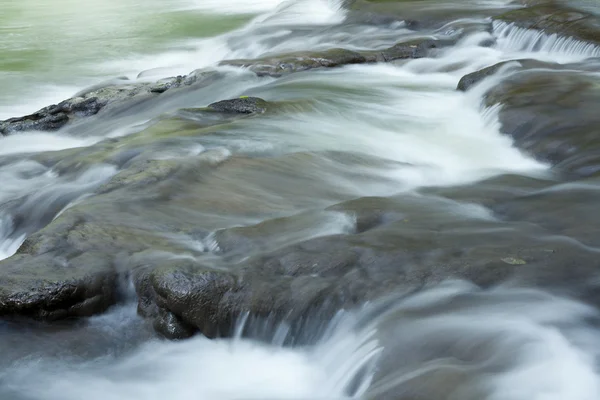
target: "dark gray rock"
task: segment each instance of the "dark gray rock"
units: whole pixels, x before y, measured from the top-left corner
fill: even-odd
[[[170,89],[193,85],[204,77],[210,75],[212,71],[202,71],[198,70],[188,75],[168,78],[152,83],[129,82],[125,79],[111,81],[105,84],[99,84],[78,93],[72,98],[63,101],[58,104],[46,107],[30,115],[8,119],[0,122],[0,135],[10,135],[18,132],[34,130],[39,131],[55,131],[74,121],[97,114],[102,110],[110,108],[112,109],[122,107],[132,102],[161,94]]]
[[[504,61],[463,76],[459,82],[457,88],[458,90],[465,91],[476,85],[485,79],[497,73],[501,70],[510,68],[513,70],[519,71],[529,69],[567,69],[572,67],[584,67],[579,65],[564,65],[548,62],[544,62],[533,59],[522,59],[516,60]]]
[[[184,322],[174,314],[163,309],[160,309],[153,323],[153,329],[164,337],[171,340],[188,338],[194,335],[196,331],[195,329]]]
[[[40,254],[35,257],[24,254],[17,255],[2,263],[2,272],[0,278],[0,316],[26,316],[48,320],[63,319],[69,317],[77,317],[88,316],[102,312],[116,301],[117,275],[111,263],[101,254],[87,253],[68,259],[52,254]]]
[[[215,111],[225,113],[238,113],[242,114],[263,113],[267,110],[267,102],[262,99],[254,97],[243,97],[237,99],[223,100],[209,105],[208,108]]]
[[[488,67],[482,69],[466,75],[461,78],[457,86],[457,90],[466,91],[472,87],[476,85],[482,81],[486,78],[495,74],[503,67],[512,61],[504,61]]]

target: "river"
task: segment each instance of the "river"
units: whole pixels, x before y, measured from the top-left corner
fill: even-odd
[[[600,249],[595,206],[600,187],[596,172],[593,126],[600,48],[593,44],[518,27],[489,18],[520,7],[507,0],[397,1],[402,17],[388,19],[362,15],[342,0],[89,0],[0,0],[0,120],[25,115],[104,82],[149,82],[198,70],[207,71],[207,84],[106,113],[56,131],[21,132],[0,138],[0,259],[7,274],[0,274],[0,296],[22,280],[28,290],[81,265],[86,270],[115,272],[116,297],[95,315],[42,321],[8,313],[0,321],[0,400],[120,400],[334,399],[591,400],[600,397],[597,253]],[[232,332],[211,340],[198,333],[189,339],[170,341],[157,335],[151,319],[140,315],[146,271],[186,262],[221,273],[240,274],[240,290],[216,303],[249,305],[234,316]],[[424,57],[384,63],[361,63],[276,76],[259,76],[246,69],[218,64],[226,60],[251,60],[300,51],[311,52],[342,48],[358,52],[386,49],[401,40],[435,36],[452,43]],[[463,76],[502,62],[527,59],[544,78],[529,98],[513,90],[505,108],[487,103],[488,92],[518,72],[512,63],[466,91],[455,89]],[[218,100],[256,96],[276,106],[263,114],[210,125],[194,112]],[[525,119],[530,105],[533,115],[544,115],[539,130],[593,132],[574,144],[558,135],[545,138],[505,132],[510,111]],[[167,297],[160,273],[151,272],[159,310],[209,332],[188,309],[192,292]],[[338,302],[333,313],[311,314],[302,299]],[[593,0],[569,3],[595,16],[599,8]],[[536,90],[558,98],[538,105]],[[560,114],[556,106],[590,111]],[[433,21],[415,28],[408,20]],[[576,121],[564,128],[570,114]]]

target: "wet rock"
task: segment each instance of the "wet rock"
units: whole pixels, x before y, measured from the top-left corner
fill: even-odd
[[[54,254],[40,254],[35,256],[20,254],[2,262],[2,269],[0,273],[0,316],[26,316],[48,320],[63,319],[69,317],[77,317],[88,316],[102,312],[116,301],[116,283],[117,275],[110,263],[100,254],[88,253],[69,258],[61,257]]]
[[[160,236],[147,227],[135,226],[127,222],[127,211],[122,209],[123,204],[118,201],[118,192],[114,191],[105,195],[107,203],[100,201],[94,204],[85,204],[65,210],[62,215],[44,228],[28,237],[14,256],[0,262],[0,316],[28,316],[49,320],[97,314],[116,302],[120,294],[120,277],[126,276],[131,266],[118,267],[119,258],[126,257],[145,250],[149,247],[158,251],[181,251],[181,247]]]
[[[370,300],[375,300],[400,291],[423,287],[453,278],[466,279],[485,287],[509,281],[551,288],[561,287],[567,275],[569,284],[588,285],[585,293],[596,293],[596,284],[585,284],[587,277],[597,274],[593,252],[582,251],[577,246],[549,236],[545,228],[522,223],[489,219],[465,207],[463,211],[457,212],[463,206],[443,199],[419,202],[405,198],[396,200],[388,199],[388,207],[382,199],[377,207],[382,210],[401,209],[404,202],[404,218],[358,234],[335,235],[312,239],[237,261],[227,267],[214,267],[197,260],[176,261],[158,267],[149,273],[152,288],[141,302],[155,304],[159,309],[173,314],[181,321],[210,337],[231,335],[235,321],[246,311],[255,316],[289,322],[291,326],[316,313],[325,319],[341,308],[351,308]]]
[[[358,52],[342,49],[333,49],[320,52],[306,52],[294,53],[255,60],[228,60],[220,63],[224,65],[246,68],[261,76],[268,76],[277,77],[292,73],[319,68],[330,68],[354,64],[360,64],[376,62],[388,62],[401,59],[419,58],[426,57],[430,50],[450,43],[427,39],[416,39],[397,44],[387,49],[379,51],[366,51]]]
[[[556,2],[536,4],[529,7],[522,8],[505,13],[494,17],[495,20],[513,24],[522,28],[540,30],[550,34],[557,34],[565,36],[569,36],[579,40],[592,43],[597,45],[600,44],[600,17],[590,13]]]
[[[430,50],[438,48],[448,44],[448,41],[430,40],[415,40],[410,42],[400,43],[393,46],[380,52],[372,52],[366,54],[368,60],[382,61],[389,62],[396,60],[427,57]]]
[[[225,271],[215,271],[187,260],[169,262],[161,268],[155,269],[150,275],[155,295],[155,299],[146,299],[146,301],[155,301],[159,308],[158,319],[162,318],[161,313],[165,312],[172,313],[181,323],[203,332],[206,336],[211,337],[230,334],[233,327],[233,310],[229,308],[236,302],[233,296],[236,290],[237,284],[235,276]]]
[[[334,49],[321,52],[307,52],[295,53],[279,56],[255,60],[229,60],[221,62],[220,65],[224,65],[247,68],[260,76],[269,76],[278,77],[286,74],[304,71],[317,68],[328,68],[345,65],[354,64],[358,64],[367,62],[366,58],[359,53],[342,49]]]
[[[172,313],[161,309],[158,315],[154,320],[153,329],[164,337],[171,340],[188,338],[194,335],[195,329],[183,322],[176,316]]]
[[[387,223],[397,221],[407,217],[410,207],[407,203],[400,204],[392,199],[383,197],[365,197],[338,204],[329,208],[329,210],[343,212],[352,217],[355,221],[357,233],[361,233],[378,227]]]
[[[254,97],[243,97],[237,99],[223,100],[209,105],[208,108],[215,111],[223,113],[238,113],[242,114],[263,113],[267,110],[267,102],[262,99]]]
[[[88,89],[78,93],[72,98],[63,101],[57,104],[46,107],[30,115],[8,119],[0,122],[0,135],[10,135],[18,132],[34,130],[39,131],[52,131],[57,130],[72,122],[98,114],[102,110],[120,108],[131,102],[140,101],[163,93],[170,89],[192,85],[211,75],[211,71],[195,71],[188,75],[163,79],[154,83],[130,82],[124,79],[110,81],[105,84],[96,85]]]
[[[478,84],[486,78],[496,74],[502,70],[505,70],[509,68],[513,68],[517,70],[540,68],[561,68],[558,64],[544,62],[532,59],[524,59],[522,60],[518,60],[504,61],[463,76],[459,82],[457,88],[458,90],[465,91]]]
[[[579,70],[585,72],[596,72],[600,70],[600,66],[596,60],[588,60],[584,62],[576,63],[568,63],[562,64],[550,62],[546,62],[533,59],[514,60],[504,61],[463,76],[457,85],[457,90],[465,91],[471,88],[487,78],[501,72],[520,72],[526,70],[540,69],[561,71],[572,70]]]
[[[466,91],[472,87],[479,83],[486,78],[495,74],[504,66],[508,63],[506,62],[502,62],[482,69],[466,75],[461,78],[457,86],[457,90]]]
[[[566,240],[578,241],[589,246],[600,246],[600,239],[595,228],[600,223],[600,219],[593,210],[600,199],[600,193],[597,189],[597,179],[581,181],[577,184],[564,184],[545,189],[535,191],[529,194],[520,196],[497,205],[494,208],[498,215],[513,220],[527,221],[542,227],[556,235],[560,235]]]
[[[4,121],[0,121],[0,134],[6,135],[21,131],[36,130],[50,131],[57,130],[61,128],[68,123],[79,118],[91,116],[96,114],[104,107],[110,103],[140,94],[144,89],[144,85],[132,86],[121,85],[101,88],[64,101],[56,105],[52,105],[44,108],[28,116],[13,118]]]
[[[598,157],[600,150],[600,142],[596,133],[596,128],[600,122],[600,116],[593,105],[600,100],[600,93],[595,76],[584,72],[540,70],[520,72],[506,79],[486,93],[486,105],[503,104],[499,115],[502,126],[502,132],[511,136],[517,146],[526,150],[540,160],[555,165],[558,170],[580,176],[593,176],[599,171],[600,161]]]

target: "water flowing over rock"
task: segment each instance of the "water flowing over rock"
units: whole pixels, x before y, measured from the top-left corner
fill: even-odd
[[[539,30],[551,34],[555,34],[572,37],[579,40],[592,43],[596,45],[600,45],[600,17],[590,13],[555,2],[536,4],[529,7],[521,8],[493,17],[498,21],[510,23],[522,28]]]
[[[505,80],[486,94],[487,105],[501,104],[500,119],[502,123],[502,131],[510,135],[518,146],[525,149],[544,161],[552,163],[559,170],[581,176],[595,176],[599,166],[597,156],[598,150],[595,130],[595,126],[600,122],[593,106],[598,94],[594,73],[587,74],[580,72],[575,73],[558,69],[554,71],[523,71]]]
[[[8,135],[25,131],[52,131],[60,129],[70,122],[74,122],[86,117],[94,116],[107,107],[114,110],[125,109],[138,102],[143,101],[165,92],[170,89],[188,86],[196,83],[203,78],[211,75],[201,72],[180,76],[164,79],[153,83],[142,83],[130,82],[126,79],[116,85],[111,81],[105,85],[99,85],[88,90],[78,93],[72,98],[63,101],[57,104],[46,107],[30,115],[8,119],[0,122],[0,135]]]
[[[226,65],[247,68],[260,76],[266,76],[279,77],[286,74],[320,68],[329,68],[347,65],[380,62],[389,62],[397,60],[421,58],[427,56],[429,50],[443,46],[442,42],[428,39],[422,39],[397,44],[387,49],[380,51],[358,52],[341,49],[334,49],[321,52],[292,54],[258,60],[233,60],[223,61],[220,65]],[[450,44],[446,41],[445,45]]]
[[[19,400],[147,400],[310,399],[314,398],[400,400],[489,399],[591,400],[600,397],[599,351],[600,291],[600,218],[595,210],[600,199],[599,96],[598,5],[590,1],[366,0],[149,1],[142,6],[131,0],[62,5],[58,14],[26,1],[7,3],[0,22],[8,34],[0,37],[1,118],[0,132],[0,398]]]

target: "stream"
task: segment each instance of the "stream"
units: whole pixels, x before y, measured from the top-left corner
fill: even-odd
[[[496,17],[523,7],[509,0],[418,1],[266,0],[97,0],[91,3],[71,0],[0,0],[0,120],[21,116],[105,86],[130,87],[196,71],[196,82],[83,117],[58,129],[24,130],[0,137],[0,400],[138,400],[367,399],[422,400],[594,400],[600,398],[600,244],[598,204],[600,197],[600,114],[600,46],[581,34],[542,32]],[[397,43],[428,39],[439,43],[425,54],[380,62],[354,62],[278,74],[259,74],[228,60],[260,60],[264,64],[288,54],[321,54],[341,48],[360,54],[392,48]],[[208,112],[209,104],[224,100],[264,99],[266,110],[237,116]],[[600,20],[600,8],[595,1],[557,2],[586,14],[586,20]],[[461,77],[503,63],[464,90],[457,90]]]

